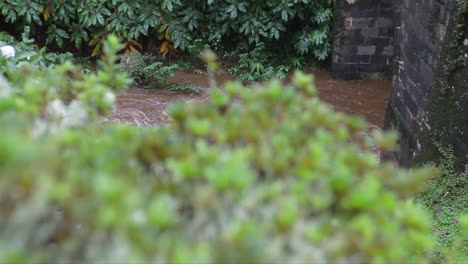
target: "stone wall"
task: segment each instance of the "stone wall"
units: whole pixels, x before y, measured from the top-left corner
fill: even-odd
[[[454,42],[463,45],[463,36],[460,40],[458,22],[454,17],[456,10],[456,0],[396,0],[395,11],[396,30],[395,39],[395,62],[393,82],[393,93],[387,109],[386,124],[386,129],[395,129],[402,135],[399,143],[400,149],[395,156],[401,166],[412,166],[418,163],[436,159],[437,150],[434,143],[438,142],[445,146],[450,144],[455,147],[457,156],[463,160],[466,153],[466,131],[468,111],[467,106],[468,89],[462,77],[460,81],[453,81],[453,76],[466,74],[466,59],[459,69],[455,68],[448,72],[453,56],[449,56],[453,52]]]
[[[393,77],[392,95],[387,108],[385,128],[400,132],[399,152],[385,154],[403,166],[412,166],[429,161],[437,161],[440,157],[440,145],[444,148],[451,145],[459,165],[468,164],[468,54],[468,2],[463,0],[335,0],[335,20],[332,62],[332,77],[339,79],[371,79]]]
[[[394,33],[393,14],[393,0],[335,0],[335,6],[334,39],[332,59],[332,77],[338,79],[352,80],[353,79],[390,79],[392,74],[393,54],[393,39]]]

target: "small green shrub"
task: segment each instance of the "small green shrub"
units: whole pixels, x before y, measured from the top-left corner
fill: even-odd
[[[468,254],[468,225],[466,219],[468,215],[468,164],[463,172],[458,172],[454,167],[455,159],[452,149],[443,147],[437,144],[443,158],[438,166],[441,171],[441,175],[430,181],[427,190],[417,195],[416,200],[427,208],[431,213],[434,219],[433,232],[437,239],[439,245],[438,249],[441,258],[448,257],[442,262],[457,263],[464,263]],[[431,166],[437,166],[435,163]]]
[[[170,87],[169,86],[169,90],[174,91],[180,91],[197,93],[201,93],[205,90],[203,88],[195,86],[188,84],[176,84]]]
[[[163,62],[156,62],[149,65],[144,68],[144,75],[149,82],[150,83],[146,86],[149,87],[168,86],[169,83],[167,82],[166,77],[169,76],[173,76],[174,74],[174,70],[176,69],[180,69],[180,67],[176,64],[166,65],[165,66]]]
[[[174,75],[174,70],[178,69],[182,69],[178,62],[170,64],[164,62],[163,58],[155,56],[149,56],[143,55],[137,51],[133,51],[122,56],[119,67],[122,71],[127,73],[129,77],[133,80],[136,85],[149,89],[167,88],[168,90],[175,91],[183,91],[199,93],[204,90],[201,88],[186,84],[169,84],[167,77]]]
[[[169,76],[173,76],[175,69],[180,69],[179,65],[174,63],[169,65],[161,60],[163,59],[155,57],[142,55],[138,52],[134,51],[127,54],[123,55],[120,63],[120,67],[124,72],[128,73],[129,77],[133,79],[136,84],[148,89],[165,88],[171,88],[171,87],[166,79]]]
[[[290,86],[283,87],[280,81],[273,81],[259,89],[247,89],[238,83],[229,83],[224,90],[212,89],[210,102],[205,104],[181,103],[171,106],[170,113],[173,122],[168,126],[145,128],[115,124],[99,124],[91,119],[84,125],[64,126],[49,133],[37,133],[37,120],[57,116],[47,110],[51,100],[60,99],[65,105],[77,98],[91,112],[103,115],[102,102],[108,108],[105,92],[122,91],[126,82],[125,76],[116,75],[115,52],[120,46],[112,39],[103,47],[107,54],[97,73],[83,77],[67,63],[51,69],[33,71],[21,79],[15,78],[0,81],[0,122],[4,124],[0,141],[0,263],[149,263],[323,263],[328,262],[351,263],[423,263],[432,260],[434,245],[430,231],[430,219],[424,210],[406,198],[423,188],[426,180],[435,174],[432,169],[415,169],[411,172],[386,164],[380,165],[376,154],[367,150],[370,146],[378,145],[385,149],[394,146],[395,137],[388,134],[377,134],[357,142],[352,138],[366,127],[363,119],[342,115],[318,100],[312,77],[298,73]],[[23,73],[21,67],[10,76]]]
[[[229,67],[229,72],[242,80],[249,81],[266,80],[274,78],[281,79],[285,78],[289,68],[275,68],[274,63],[272,63],[272,60],[275,56],[271,53],[265,50],[264,45],[258,45],[252,52],[246,53],[240,53],[238,56],[240,60],[233,65]],[[275,61],[278,63],[278,60]]]

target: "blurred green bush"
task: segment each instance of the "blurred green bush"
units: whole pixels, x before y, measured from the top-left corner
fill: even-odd
[[[172,123],[167,126],[144,128],[115,124],[99,124],[97,116],[108,112],[112,104],[112,93],[124,90],[126,77],[115,73],[115,53],[120,47],[114,37],[104,45],[106,53],[97,73],[85,75],[68,63],[49,69],[30,70],[28,65],[19,65],[0,81],[0,121],[3,127],[0,142],[0,263],[317,263],[428,263],[433,259],[434,241],[430,232],[431,223],[427,213],[407,198],[424,187],[426,180],[436,173],[431,169],[402,170],[390,164],[380,164],[376,154],[367,150],[372,146],[388,149],[394,147],[395,136],[390,134],[376,134],[370,137],[357,134],[367,127],[362,119],[335,112],[327,105],[318,100],[312,76],[296,73],[293,83],[287,87],[274,80],[263,87],[248,89],[237,83],[229,83],[223,90],[212,89],[211,102],[204,104],[181,103],[171,106]],[[73,103],[87,110],[83,123],[71,125],[65,121]]]

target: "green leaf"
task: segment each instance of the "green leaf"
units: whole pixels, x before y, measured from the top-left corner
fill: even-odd
[[[288,19],[288,14],[286,10],[282,10],[281,12],[281,16],[284,21],[287,21]]]
[[[69,36],[65,31],[61,29],[57,29],[56,31],[58,35],[62,38],[67,38],[68,40]]]

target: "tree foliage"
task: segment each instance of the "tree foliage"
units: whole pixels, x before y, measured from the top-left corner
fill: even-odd
[[[0,19],[14,24],[18,27],[31,26],[35,39],[43,39],[47,45],[68,49],[70,44],[79,49],[88,45],[94,47],[93,55],[98,55],[104,38],[111,33],[126,39],[129,48],[137,49],[142,39],[161,39],[161,51],[167,53],[171,51],[171,47],[195,53],[199,52],[196,43],[200,41],[214,49],[226,46],[239,48],[239,52],[249,52],[259,45],[265,45],[276,54],[288,55],[284,57],[304,56],[314,61],[324,61],[328,56],[331,49],[332,0],[281,0],[263,1],[211,0],[203,1],[181,0],[141,0],[137,1],[119,0],[104,1],[100,0],[73,0],[69,1],[57,0],[5,0],[0,3]]]

